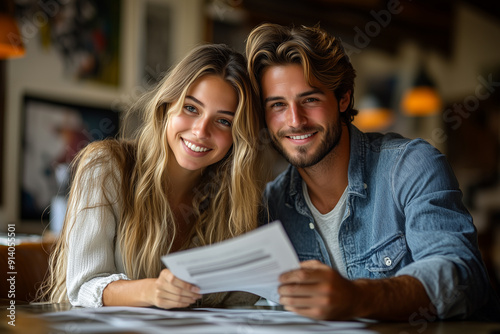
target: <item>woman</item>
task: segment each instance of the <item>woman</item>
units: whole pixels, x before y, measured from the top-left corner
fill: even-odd
[[[266,180],[262,166],[264,146],[259,144],[259,132],[263,122],[253,110],[253,99],[243,56],[222,45],[203,45],[194,49],[174,68],[154,90],[141,99],[142,126],[133,141],[107,140],[90,144],[78,156],[63,230],[51,258],[51,274],[46,284],[51,302],[58,302],[68,299],[74,305],[93,307],[108,305],[137,306],[155,306],[163,308],[186,307],[200,300],[199,288],[177,278],[167,269],[162,269],[160,256],[183,249],[215,243],[241,234],[256,228],[262,188]],[[233,294],[224,293],[203,296],[203,305],[256,302],[258,297],[247,294],[240,300]]]

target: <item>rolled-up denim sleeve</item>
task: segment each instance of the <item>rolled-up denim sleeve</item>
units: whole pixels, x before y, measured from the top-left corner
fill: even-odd
[[[442,319],[454,317],[464,318],[472,314],[488,300],[489,281],[477,244],[477,234],[470,215],[462,202],[462,195],[457,181],[444,155],[423,140],[416,140],[411,142],[401,155],[393,171],[392,178],[393,196],[406,220],[406,238],[414,262],[398,271],[397,275],[409,275],[418,279],[423,285],[431,301],[436,308],[438,317]]]

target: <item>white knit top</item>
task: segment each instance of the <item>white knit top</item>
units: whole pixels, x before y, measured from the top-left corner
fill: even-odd
[[[116,242],[116,230],[121,211],[118,182],[112,182],[112,178],[116,180],[121,180],[120,172],[113,164],[111,159],[102,159],[107,161],[96,167],[86,169],[82,175],[81,183],[72,184],[76,193],[82,193],[82,196],[68,207],[67,222],[74,226],[66,232],[68,247],[68,259],[66,284],[69,301],[73,306],[94,307],[103,307],[102,297],[105,287],[113,281],[122,280],[128,280],[121,257],[120,245]],[[227,292],[221,294],[220,305],[253,305],[260,297],[244,292]],[[108,170],[114,171],[111,178],[105,179],[104,175],[109,175]],[[206,294],[201,302],[197,303],[201,306],[208,305],[205,301]],[[190,247],[195,247],[195,243],[191,243]],[[104,187],[94,187],[98,184]]]
[[[84,196],[76,201],[73,207],[68,207],[68,222],[74,225],[67,233],[68,249],[68,260],[66,284],[69,301],[73,306],[94,307],[102,307],[102,296],[104,288],[110,283],[117,280],[128,280],[129,278],[124,274],[125,270],[121,259],[119,246],[115,241],[117,222],[120,216],[120,210],[118,196],[118,191],[109,180],[105,185],[105,193],[98,187],[91,188],[86,184],[102,184],[105,180],[100,181],[95,178],[103,178],[103,168],[111,167],[101,166],[84,172],[81,184],[74,184],[74,187],[84,187],[83,192]],[[105,194],[114,205],[96,205],[106,203]]]

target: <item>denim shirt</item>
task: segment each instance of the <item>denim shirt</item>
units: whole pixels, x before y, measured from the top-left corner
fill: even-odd
[[[349,128],[351,150],[348,174],[347,202],[338,237],[340,248],[349,279],[368,278],[377,279],[403,275],[410,275],[421,281],[440,318],[459,318],[472,317],[483,320],[490,320],[499,314],[498,302],[493,293],[478,249],[476,231],[470,215],[462,203],[462,195],[457,181],[444,155],[422,139],[410,140],[395,134],[362,133],[352,124]],[[300,173],[290,165],[281,175],[267,185],[265,195],[269,211],[269,221],[277,220],[281,221],[301,261],[316,259],[328,265],[332,265],[323,239],[316,227],[313,217],[304,200]]]

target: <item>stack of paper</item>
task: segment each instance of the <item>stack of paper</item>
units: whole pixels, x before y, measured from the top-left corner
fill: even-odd
[[[300,316],[292,312],[268,310],[229,309],[164,310],[152,308],[117,307],[103,307],[99,308],[76,309],[68,311],[43,314],[39,316],[46,322],[46,326],[57,333],[100,333],[142,333],[146,334],[163,333],[190,334],[211,333],[215,334],[270,333],[329,333],[340,332],[344,334],[366,334],[375,333],[366,329],[366,324],[359,322],[345,322],[319,321]]]

